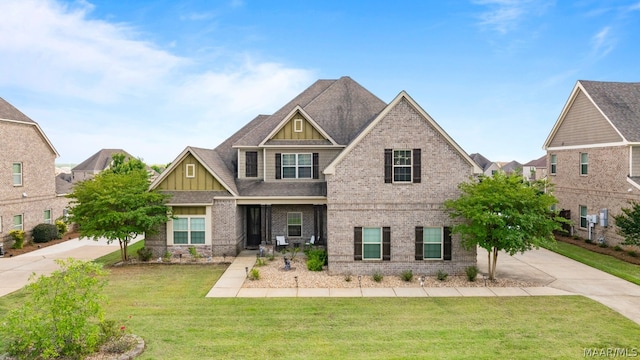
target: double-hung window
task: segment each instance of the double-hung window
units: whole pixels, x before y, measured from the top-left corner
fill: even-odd
[[[282,154],[282,178],[303,178],[312,179],[312,154]]]
[[[586,228],[588,227],[587,214],[587,207],[582,205],[579,206],[580,218],[580,227],[582,228]]]
[[[287,235],[290,237],[302,237],[302,212],[288,212],[287,215]]]
[[[43,218],[43,223],[47,224],[51,224],[51,210],[49,209],[45,210],[44,209]]]
[[[14,215],[13,218],[13,230],[24,230],[23,217],[23,215]]]
[[[394,150],[393,155],[393,182],[412,182],[412,150]]]
[[[551,175],[555,175],[557,170],[557,156],[556,154],[552,154],[551,156],[550,154],[550,173]]]
[[[194,217],[190,216],[182,217],[183,216],[173,219],[173,244],[205,244],[205,217]]]
[[[258,175],[258,153],[255,151],[247,151],[245,154],[245,177],[257,177]]]
[[[13,185],[14,186],[22,186],[23,184],[23,174],[22,163],[13,163],[12,165]]]
[[[587,175],[588,173],[588,153],[580,153],[580,175]]]
[[[366,227],[362,229],[362,256],[363,260],[382,260],[382,228],[366,228]]]
[[[443,259],[443,239],[442,228],[438,227],[431,228],[426,226],[423,230],[423,259]]]
[[[421,183],[421,151],[420,147],[415,149],[384,149],[384,179],[385,183]]]

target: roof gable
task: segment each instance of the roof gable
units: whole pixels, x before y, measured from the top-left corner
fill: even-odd
[[[237,195],[237,190],[233,178],[229,179],[229,175],[223,161],[214,150],[187,147],[158,178],[154,180],[150,186],[151,189],[156,189],[174,191],[227,191],[233,195]],[[193,177],[187,177],[186,171],[190,171]],[[192,169],[187,170],[187,165],[193,165]]]
[[[351,143],[325,168],[324,173],[327,175],[334,175],[336,167],[342,160],[371,130],[375,128],[382,119],[394,108],[402,101],[407,101],[420,115],[420,117],[436,130],[459,154],[467,163],[473,167],[473,172],[477,174],[482,173],[482,169],[428,114],[403,90],[396,97],[383,111],[379,113],[377,117],[367,125]]]
[[[113,155],[117,154],[121,154],[125,155],[125,160],[134,159],[132,155],[122,149],[101,149],[81,163],[74,167],[71,171],[102,171],[110,167],[112,163],[113,159]]]
[[[300,106],[296,106],[291,112],[259,145],[262,146],[271,142],[275,142],[279,144],[286,143],[288,141],[295,141],[298,143],[308,141],[316,145],[318,142],[336,145],[335,141],[303,110]]]
[[[39,135],[48,146],[54,155],[58,158],[59,154],[42,129],[40,128],[39,124],[31,119],[8,102],[1,97],[0,98],[0,121],[12,122],[17,123],[21,123],[34,126]]]

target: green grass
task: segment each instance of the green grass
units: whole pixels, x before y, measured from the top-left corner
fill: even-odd
[[[640,266],[623,261],[610,256],[601,254],[564,242],[558,241],[555,246],[548,249],[572,259],[636,284],[640,286]]]
[[[110,268],[109,283],[106,293],[110,299],[107,309],[108,318],[126,322],[126,328],[146,339],[146,351],[138,359],[335,359],[426,359],[495,359],[582,358],[584,348],[637,348],[640,335],[640,326],[595,301],[580,296],[548,297],[443,298],[239,298],[221,299],[204,297],[226,268],[215,265],[178,265],[150,264]],[[26,294],[20,291],[0,299],[0,321],[7,309],[15,307]]]
[[[105,266],[111,266],[121,261],[121,255],[120,250],[116,251],[96,259],[93,261],[102,264]],[[138,249],[144,247],[144,239],[132,244],[127,247],[127,252],[128,256],[133,257],[137,257],[137,253]]]

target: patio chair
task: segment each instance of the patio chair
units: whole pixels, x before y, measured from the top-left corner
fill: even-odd
[[[309,241],[305,243],[305,247],[310,247],[314,245],[315,241],[315,235],[312,235]]]
[[[288,246],[289,244],[290,243],[286,242],[285,236],[276,236],[276,248],[280,246]]]

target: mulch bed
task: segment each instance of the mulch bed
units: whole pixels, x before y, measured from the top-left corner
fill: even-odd
[[[5,257],[15,256],[20,255],[27,253],[46,247],[61,243],[71,239],[77,239],[80,235],[76,232],[71,232],[66,234],[60,239],[53,240],[46,243],[25,243],[22,249],[13,249],[5,247]]]
[[[620,260],[633,264],[640,265],[640,249],[637,247],[627,246],[621,245],[623,250],[615,250],[614,247],[601,247],[595,243],[588,243],[583,239],[575,239],[571,237],[566,236],[556,235],[556,240],[567,243],[598,253],[611,256]],[[630,250],[636,251],[637,257],[633,257],[626,252]]]

